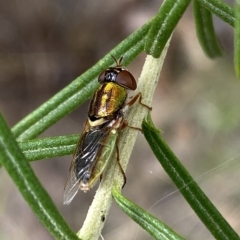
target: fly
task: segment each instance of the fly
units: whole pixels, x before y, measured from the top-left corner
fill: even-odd
[[[128,94],[128,90],[135,90],[137,86],[136,81],[132,74],[121,65],[122,58],[118,61],[114,58],[116,65],[105,70],[99,75],[98,80],[100,85],[94,94],[90,103],[88,114],[88,118],[84,125],[84,128],[82,134],[78,143],[71,163],[67,180],[64,191],[64,204],[70,204],[70,203],[77,193],[79,189],[85,192],[92,188],[101,176],[113,152],[117,140],[119,129],[125,125],[124,117],[127,107],[131,105],[140,97],[140,104],[141,102],[141,93],[137,94],[127,105],[126,101]],[[121,170],[125,179],[125,175],[122,169]],[[119,165],[121,169],[120,162]]]

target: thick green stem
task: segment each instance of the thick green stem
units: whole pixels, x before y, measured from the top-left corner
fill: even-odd
[[[42,186],[33,171],[29,164],[24,155],[19,148],[11,132],[1,114],[0,115],[0,162],[7,171],[23,196],[28,204],[42,223],[54,237],[55,239],[62,240],[77,240],[78,238],[75,233],[73,233],[66,223],[54,204],[46,191]]]

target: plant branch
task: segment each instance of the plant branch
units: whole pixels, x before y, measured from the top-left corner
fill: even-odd
[[[97,191],[82,228],[77,235],[85,240],[94,240],[98,238],[103,227],[105,223],[101,221],[101,216],[106,217],[110,208],[112,200],[112,196],[111,192],[114,184],[119,189],[121,189],[123,182],[123,177],[118,165],[116,161],[116,153],[108,165],[103,177],[102,181]],[[149,55],[147,57],[140,77],[138,83],[138,87],[137,92],[141,92],[142,94],[144,104],[150,106],[152,102],[154,92],[158,82],[159,77],[167,50],[169,46],[169,41],[165,47],[160,58],[156,59]],[[138,131],[132,129],[126,128],[120,135],[119,142],[120,162],[123,169],[125,172],[134,145],[137,137]],[[145,107],[139,104],[135,104],[130,110],[127,119],[129,126],[140,127],[143,119],[145,117],[149,110]]]

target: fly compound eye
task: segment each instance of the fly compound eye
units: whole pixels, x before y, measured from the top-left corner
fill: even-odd
[[[106,70],[105,70],[99,75],[98,80],[99,83],[103,83],[105,80]]]
[[[110,68],[102,72],[99,76],[98,81],[99,83],[108,82],[116,82],[116,78],[118,73],[117,71],[113,71],[115,70]]]
[[[135,90],[137,86],[136,81],[132,74],[128,71],[123,69],[123,70],[120,71],[116,77],[116,78],[115,82],[121,86],[123,86],[123,87],[131,90]]]

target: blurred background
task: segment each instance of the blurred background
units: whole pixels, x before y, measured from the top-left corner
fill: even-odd
[[[225,54],[221,59],[209,60],[202,51],[196,37],[191,5],[177,26],[173,36],[154,99],[152,114],[154,122],[163,132],[164,138],[204,191],[235,230],[240,234],[240,190],[239,186],[240,178],[240,113],[239,109],[240,97],[240,84],[234,75],[233,60],[233,28],[214,17],[214,22],[217,35]],[[60,1],[53,0],[31,1],[14,1],[0,0],[0,110],[11,127],[28,114],[47,100],[94,64],[116,45],[155,15],[162,1],[141,1],[137,0],[109,1],[105,0],[95,1],[78,0]],[[161,168],[143,137],[140,133],[126,173],[128,181],[122,193],[130,199],[149,211],[187,239],[214,239],[206,229]],[[21,196],[4,169],[0,169],[0,239],[7,240],[19,239],[30,240],[48,240],[53,239],[37,219]],[[80,191],[69,206],[64,206],[62,202],[63,190],[69,167],[71,156],[35,162],[31,164],[40,180],[72,229],[77,232],[81,227],[95,193],[96,187],[86,194]],[[148,240],[153,239],[140,228],[113,204],[102,234],[105,240],[132,239]],[[80,133],[87,116],[87,102],[41,135],[41,137],[64,135]],[[140,74],[146,56],[143,52],[128,68],[137,79]],[[232,5],[232,1],[227,2]]]

